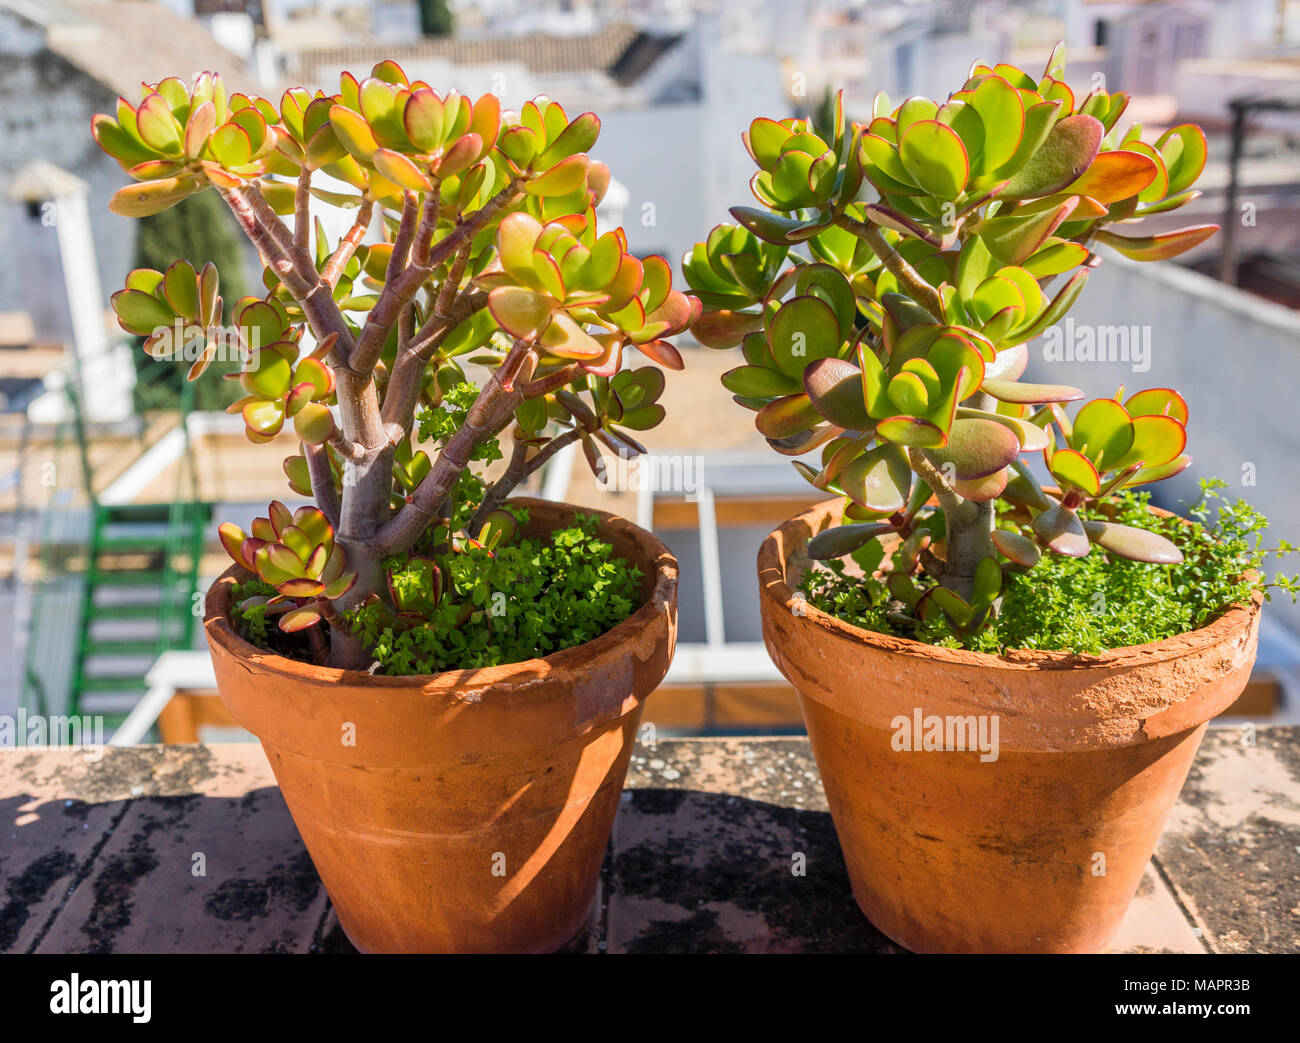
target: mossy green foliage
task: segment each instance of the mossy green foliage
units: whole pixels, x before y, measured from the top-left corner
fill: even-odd
[[[578,514],[571,526],[555,530],[542,539],[520,537],[492,552],[472,545],[448,558],[448,577],[456,597],[445,597],[425,610],[426,620],[404,630],[385,625],[385,612],[377,606],[363,606],[350,617],[380,666],[378,672],[392,676],[430,674],[446,670],[486,667],[522,661],[591,641],[629,617],[638,608],[641,571],[615,555],[611,544],[597,537],[597,516]],[[265,607],[255,606],[232,614],[237,631],[252,643],[268,649],[283,635],[265,617]],[[394,584],[407,598],[428,581],[421,559],[387,561]],[[255,595],[275,593],[268,585],[253,580],[236,587],[236,602]],[[512,509],[521,526],[528,522],[526,510]]]
[[[1265,545],[1266,517],[1242,500],[1228,500],[1221,492],[1226,482],[1203,480],[1201,498],[1188,512],[1192,524],[1148,513],[1149,493],[1126,491],[1114,499],[1115,521],[1162,534],[1179,546],[1185,561],[1176,565],[1144,564],[1107,555],[1097,550],[1082,558],[1047,555],[1031,572],[1012,566],[1005,569],[1000,609],[985,628],[963,639],[956,635],[946,615],[909,626],[891,615],[890,594],[879,580],[849,573],[842,558],[817,566],[806,574],[800,588],[811,605],[857,626],[941,646],[999,654],[1014,649],[1059,650],[1090,654],[1172,637],[1207,625],[1230,607],[1248,600],[1256,590],[1280,589],[1296,598],[1300,577],[1277,576],[1270,582],[1261,575],[1267,558],[1296,551],[1285,540],[1273,549]],[[858,562],[868,573],[879,564],[879,554]],[[1261,572],[1259,579],[1245,578],[1252,569]],[[1005,516],[1000,525],[1015,528]]]
[[[400,632],[377,626],[380,615],[364,607],[355,615],[358,628],[386,675],[426,674],[452,669],[485,667],[517,662],[592,641],[635,612],[641,571],[613,555],[613,547],[596,536],[596,517],[578,514],[572,526],[553,531],[544,540],[522,538],[491,553],[472,547],[451,559],[450,580],[459,600],[444,599],[430,612],[428,622]],[[395,583],[406,582],[408,574],[399,567],[393,571]],[[408,580],[417,583],[422,574],[413,565]],[[526,511],[513,511],[522,525],[527,523]],[[466,605],[472,606],[462,623]]]
[[[232,623],[236,633],[259,648],[271,649],[271,635],[279,633],[273,622],[269,622],[266,615],[267,606],[263,604],[244,606],[243,602],[248,599],[274,596],[277,591],[268,583],[256,578],[236,583],[232,589]]]

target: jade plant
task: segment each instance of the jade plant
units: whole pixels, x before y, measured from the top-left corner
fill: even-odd
[[[483,607],[470,577],[457,584],[461,555],[483,560],[516,537],[519,517],[504,506],[513,489],[568,444],[581,443],[594,470],[604,466],[598,444],[626,457],[643,451],[634,434],[662,421],[663,367],[681,369],[681,356],[667,339],[692,323],[699,303],[676,289],[664,258],[632,256],[622,229],[598,230],[595,210],[611,180],[608,168],[588,157],[601,123],[592,112],[570,118],[559,104],[540,96],[509,113],[492,93],[472,99],[412,80],[393,62],[382,62],[363,80],[343,72],[337,94],[291,88],[278,101],[226,92],[217,74],[145,84],[138,105],[119,98],[115,114],[94,117],[94,139],[134,180],[111,200],[112,210],[128,217],[150,216],[205,188],[219,193],[264,262],[263,294],[236,302],[230,328],[223,328],[218,272],[179,260],[164,271],[133,270],[111,301],[120,325],[156,357],[182,358],[194,380],[223,348],[233,354],[242,397],[235,405],[252,443],[268,443],[289,427],[300,446],[283,464],[289,488],[315,502],[292,511],[276,500],[248,532],[222,524],[219,537],[233,559],[257,579],[236,611],[302,637],[306,654],[336,666],[366,667],[376,641],[425,625],[460,626]],[[312,201],[353,214],[348,231],[333,239],[309,211]],[[510,427],[511,445],[503,473],[487,486],[469,465],[503,457],[497,438]],[[624,369],[632,347],[651,364]]]
[[[814,560],[853,558],[870,573],[884,574],[891,625],[916,629],[939,618],[958,636],[977,633],[996,611],[1005,576],[1034,568],[1044,553],[1077,558],[1094,551],[1151,564],[1178,562],[1181,550],[1162,534],[1114,520],[1114,496],[1185,470],[1187,403],[1173,388],[1151,388],[1092,400],[1071,412],[1066,405],[1086,397],[1072,386],[1023,382],[1031,341],[1065,316],[1098,262],[1097,242],[1141,261],[1173,257],[1212,236],[1214,224],[1144,235],[1141,219],[1182,207],[1200,194],[1192,187],[1207,160],[1205,135],[1194,125],[1173,126],[1149,144],[1136,124],[1122,133],[1117,125],[1130,97],[1100,89],[1078,98],[1064,82],[1064,51],[1058,44],[1040,78],[1008,65],[974,64],[961,88],[941,102],[914,96],[897,105],[879,93],[866,123],[850,123],[837,97],[832,126],[816,129],[809,119],[755,119],[742,138],[758,169],[749,184],[758,206],[739,206],[682,260],[686,279],[705,305],[694,336],[712,348],[740,348],[744,362],[721,378],[774,449],[796,459],[793,464],[817,488],[847,497],[843,523],[816,534],[807,551]],[[1025,458],[1041,452],[1052,482],[1040,484]]]

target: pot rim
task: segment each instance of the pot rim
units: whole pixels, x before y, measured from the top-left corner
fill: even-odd
[[[643,604],[628,617],[595,639],[538,657],[491,667],[457,669],[434,674],[392,676],[311,664],[259,648],[237,634],[230,622],[231,592],[236,579],[249,574],[241,565],[233,564],[211,584],[206,596],[204,628],[210,638],[236,659],[254,662],[260,670],[295,680],[418,691],[428,695],[454,692],[464,688],[487,689],[528,680],[556,671],[580,670],[584,663],[626,641],[651,626],[658,616],[671,612],[678,575],[678,564],[674,555],[656,535],[621,516],[606,511],[532,497],[511,497],[507,503],[533,510],[551,510],[571,516],[579,512],[598,516],[600,532],[623,531],[644,554],[644,562],[632,562],[653,572],[654,581]]]
[[[1134,646],[1124,646],[1097,654],[1055,650],[1014,649],[1001,654],[946,648],[911,639],[864,629],[825,612],[804,598],[800,610],[800,617],[830,633],[895,654],[942,661],[952,664],[991,670],[1061,669],[1106,670],[1175,659],[1227,642],[1234,633],[1244,630],[1261,610],[1264,593],[1256,589],[1249,602],[1234,605],[1205,626],[1164,639]],[[783,611],[793,611],[794,591],[786,581],[788,558],[780,553],[778,545],[785,545],[790,553],[801,548],[820,530],[816,524],[843,507],[842,498],[824,500],[789,519],[765,536],[758,553],[757,566],[761,593]]]

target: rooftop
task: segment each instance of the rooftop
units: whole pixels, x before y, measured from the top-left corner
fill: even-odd
[[[203,71],[220,72],[230,91],[257,92],[258,86],[242,59],[219,45],[201,23],[180,15],[163,3],[143,0],[0,0],[0,6],[44,30],[48,49],[119,95],[131,100],[138,98],[141,82],[155,83],[169,76],[192,77]]]
[[[537,33],[515,36],[422,38],[408,43],[384,42],[363,43],[339,47],[309,48],[292,53],[291,59],[303,80],[321,82],[341,69],[366,70],[382,59],[392,59],[400,65],[440,59],[461,66],[520,64],[536,75],[549,76],[577,73],[605,72],[622,87],[636,81],[661,55],[677,43],[680,37],[652,35],[628,24],[611,24],[594,33],[581,35],[556,35]]]

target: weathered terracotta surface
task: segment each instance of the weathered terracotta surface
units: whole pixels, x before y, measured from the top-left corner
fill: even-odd
[[[676,560],[658,539],[621,518],[600,513],[603,537],[644,572],[644,604],[632,617],[592,642],[539,659],[495,668],[398,679],[323,668],[264,653],[236,636],[228,622],[234,568],[209,591],[205,624],[222,698],[235,718],[260,738],[291,813],[348,935],[359,949],[372,952],[539,952],[557,949],[580,929],[591,907],[644,701],[668,670],[676,634]],[[547,531],[572,518],[569,506],[520,499],[531,510],[530,531]]]
[[[840,519],[841,501],[828,501],[792,519],[767,537],[758,558],[764,637],[773,661],[796,688],[858,904],[880,930],[909,949],[926,952],[1095,952],[1105,948],[1133,895],[1210,719],[1237,699],[1249,676],[1256,652],[1260,598],[1189,635],[1092,656],[1055,652],[1020,652],[1002,657],[937,647],[854,628],[793,597],[810,537]],[[896,718],[912,719],[918,707],[926,717],[997,716],[999,757],[984,762],[978,751],[895,750]]]

